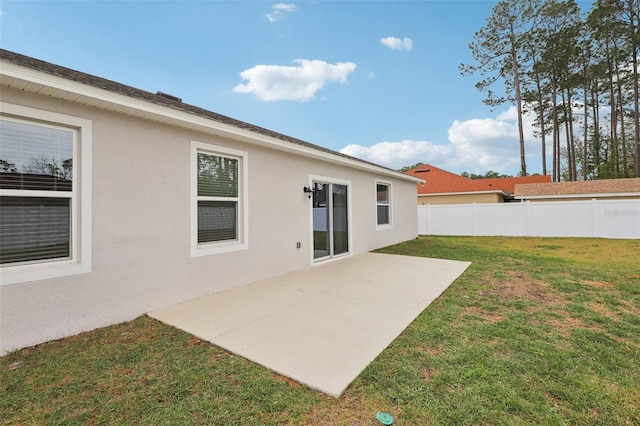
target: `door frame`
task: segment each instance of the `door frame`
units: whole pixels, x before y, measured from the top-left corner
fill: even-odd
[[[331,239],[330,254],[329,256],[316,259],[314,256],[314,231],[313,202],[310,203],[309,211],[310,229],[310,252],[311,264],[315,265],[345,257],[351,256],[353,252],[353,220],[352,197],[352,192],[353,188],[350,180],[341,179],[337,178],[317,175],[309,175],[309,187],[313,187],[314,182],[343,185],[347,187],[347,211],[348,241],[348,252],[335,255],[333,253],[333,242]],[[331,228],[329,232],[333,233]]]

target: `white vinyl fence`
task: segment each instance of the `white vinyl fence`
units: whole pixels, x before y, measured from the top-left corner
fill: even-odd
[[[534,236],[557,237],[591,237],[633,239],[640,239],[640,200],[594,200],[581,201],[533,202],[486,204],[429,205],[418,206],[418,233],[422,235],[493,236]]]

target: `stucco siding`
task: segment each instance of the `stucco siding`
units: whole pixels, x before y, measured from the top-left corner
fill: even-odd
[[[501,196],[495,193],[465,194],[459,194],[451,193],[453,194],[443,195],[417,196],[417,201],[418,205],[424,205],[431,204],[435,205],[446,204],[460,204],[483,203],[500,203],[504,201]]]
[[[376,174],[210,134],[154,122],[9,89],[2,89],[2,101],[84,118],[93,122],[93,171],[91,184],[93,188],[92,223],[92,272],[81,275],[0,286],[0,353],[134,318],[150,310],[307,267],[312,265],[310,201],[302,190],[312,175],[325,176],[350,182],[351,199],[352,255],[417,237],[417,213],[415,205],[415,183],[386,177],[391,182],[393,225],[390,229],[376,230]],[[197,257],[191,257],[190,224],[191,141],[196,141],[246,151],[248,155],[248,250]]]

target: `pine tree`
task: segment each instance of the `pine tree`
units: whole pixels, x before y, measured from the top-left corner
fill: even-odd
[[[517,117],[520,149],[521,175],[527,176],[525,153],[524,133],[522,116],[523,108],[523,101],[521,76],[524,58],[523,47],[527,33],[533,30],[537,12],[538,2],[534,0],[501,0],[492,10],[492,14],[488,19],[486,25],[476,32],[473,42],[469,46],[476,64],[463,64],[459,67],[463,75],[471,75],[477,73],[485,78],[475,84],[478,90],[487,92],[487,97],[484,102],[488,105],[495,106],[508,102],[516,103],[517,111]],[[506,96],[497,96],[495,92],[490,89],[497,80],[503,80]]]

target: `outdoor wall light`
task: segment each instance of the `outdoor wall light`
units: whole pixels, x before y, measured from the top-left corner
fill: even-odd
[[[303,192],[307,194],[308,199],[311,199],[313,191],[314,190],[310,187],[306,186],[303,187]]]

